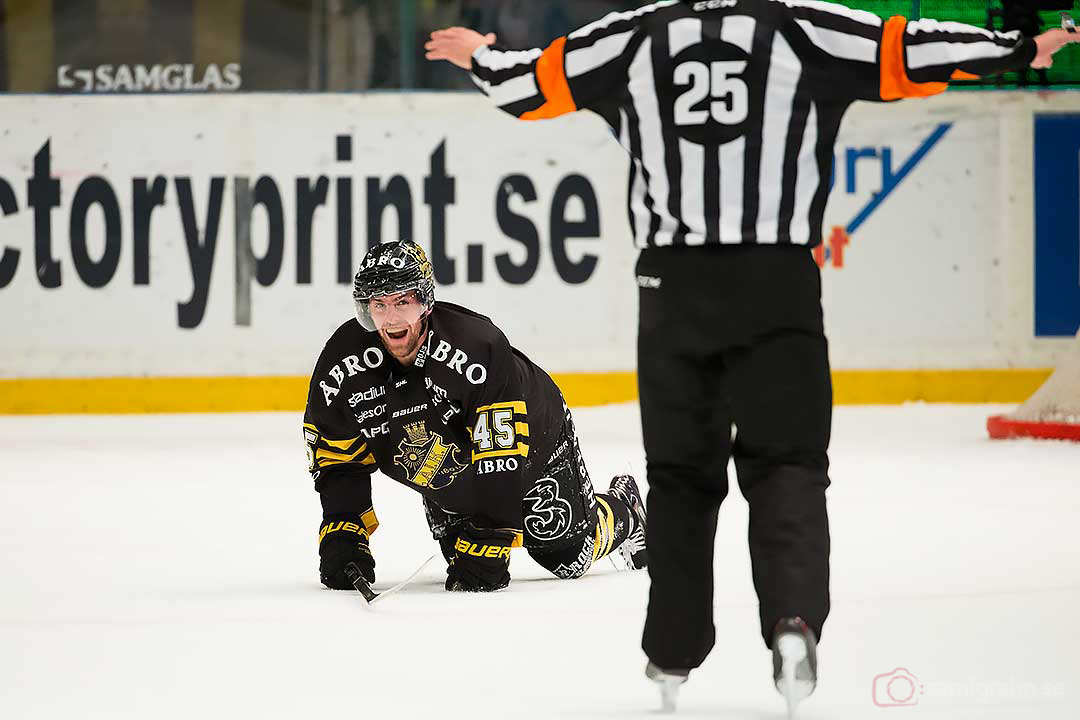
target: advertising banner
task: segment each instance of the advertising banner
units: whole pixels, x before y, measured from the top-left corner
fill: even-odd
[[[429,250],[440,296],[491,316],[516,346],[552,373],[631,373],[635,366],[636,290],[626,208],[627,158],[601,119],[586,113],[528,124],[499,113],[477,94],[419,94],[188,96],[7,96],[0,103],[0,315],[5,341],[0,347],[0,378],[306,376],[330,332],[352,316],[350,280],[361,257],[375,242],[412,238]],[[1009,230],[1003,211],[1032,217],[1031,196],[1013,190],[1031,186],[1030,166],[1017,166],[1007,143],[1031,144],[1031,131],[1016,131],[1034,116],[1027,95],[1006,103],[973,94],[894,105],[859,104],[848,111],[838,140],[823,245],[814,251],[823,272],[826,323],[834,369],[1008,368],[1016,350],[1038,347],[1032,330],[1020,337],[1002,321],[1002,308],[1031,298],[1031,267],[1002,263],[1006,248],[1032,240]],[[1073,334],[1080,319],[1077,196],[1079,115],[1040,115],[1034,122],[1038,192],[1036,289],[1038,334]]]
[[[305,375],[331,331],[352,315],[351,280],[366,249],[384,240],[414,239],[429,251],[441,297],[490,315],[519,347],[553,370],[630,370],[636,303],[624,200],[626,157],[595,116],[527,125],[502,115],[473,95],[261,96],[238,97],[2,98],[0,104],[6,127],[0,139],[0,303],[6,328],[0,366],[6,376],[181,375]]]
[[[1080,114],[1036,115],[1034,142],[1035,176],[1035,333],[1040,336],[1074,336],[1080,326]]]

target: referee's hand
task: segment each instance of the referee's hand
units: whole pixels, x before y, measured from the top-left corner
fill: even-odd
[[[1044,69],[1049,68],[1053,65],[1052,55],[1067,44],[1080,42],[1080,33],[1068,31],[1064,29],[1055,28],[1047,31],[1035,37],[1037,52],[1036,56],[1029,66],[1036,69]]]
[[[495,44],[496,36],[493,32],[483,35],[471,29],[460,27],[452,27],[431,32],[429,41],[425,42],[426,60],[447,60],[461,68],[471,70],[471,56],[479,46]]]

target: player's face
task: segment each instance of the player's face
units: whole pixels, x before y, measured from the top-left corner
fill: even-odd
[[[381,339],[388,352],[401,362],[411,362],[420,347],[427,307],[419,300],[414,290],[399,294],[373,297],[369,303],[369,312]]]

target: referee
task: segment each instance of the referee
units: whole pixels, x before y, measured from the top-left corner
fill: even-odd
[[[524,120],[551,118],[583,108],[605,118],[630,157],[629,219],[639,256],[636,269],[639,292],[638,378],[648,481],[650,595],[643,640],[648,676],[661,684],[665,705],[673,709],[676,688],[705,658],[716,641],[712,615],[714,537],[719,506],[728,493],[727,462],[734,457],[741,492],[750,507],[749,543],[763,639],[773,651],[774,680],[792,708],[816,686],[816,645],[829,610],[829,532],[826,508],[832,393],[820,298],[820,274],[810,250],[820,243],[835,141],[843,114],[855,100],[886,101],[943,93],[950,79],[1050,66],[1052,54],[1079,36],[1054,29],[1031,40],[951,22],[889,18],[812,0],[664,0],[631,11],[612,13],[540,49],[509,51],[494,45],[496,38],[459,27],[435,31],[426,45],[428,60],[446,60],[471,71],[472,79],[500,108]]]

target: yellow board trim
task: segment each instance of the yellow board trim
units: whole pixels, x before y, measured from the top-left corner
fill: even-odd
[[[101,414],[282,411],[301,412],[306,402],[309,378],[301,376],[270,377],[145,377],[0,379],[0,414]],[[835,404],[894,404],[913,401],[966,403],[1018,403],[1027,399],[1050,375],[1050,369],[994,369],[986,370],[843,370],[833,372]],[[631,372],[580,374],[557,374],[553,376],[570,406],[577,407],[636,401],[637,395],[636,375]]]
[[[1053,369],[997,369],[993,370],[937,370],[881,371],[858,370],[838,371],[833,373],[834,403],[840,405],[877,404],[899,404],[907,402],[978,403],[1023,403],[1050,377]]]

